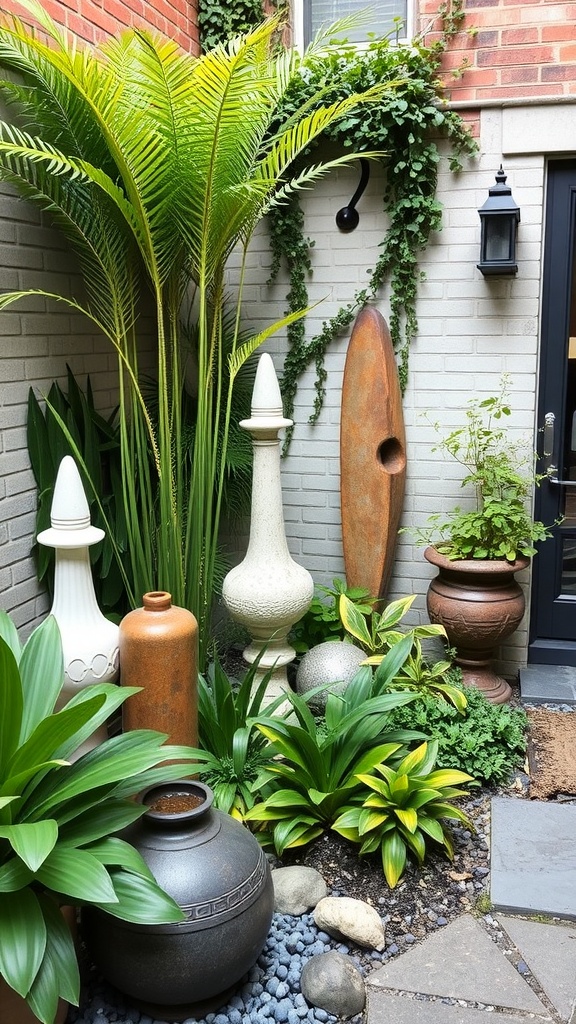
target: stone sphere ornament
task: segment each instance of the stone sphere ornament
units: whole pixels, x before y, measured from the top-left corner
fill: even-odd
[[[324,708],[329,692],[342,694],[362,663],[367,657],[366,653],[355,645],[342,641],[326,641],[310,649],[302,658],[296,676],[296,688],[299,694],[304,694],[320,685],[328,683],[329,687],[312,698],[311,704]]]

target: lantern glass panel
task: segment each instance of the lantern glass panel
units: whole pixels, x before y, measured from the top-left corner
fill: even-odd
[[[489,262],[500,261],[508,261],[512,259],[511,245],[513,234],[513,227],[509,216],[490,216],[485,219],[485,247],[484,260]]]

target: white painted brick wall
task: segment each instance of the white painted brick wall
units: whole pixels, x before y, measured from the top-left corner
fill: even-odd
[[[463,500],[460,487],[463,472],[432,449],[437,438],[424,414],[450,428],[460,424],[468,398],[495,394],[503,371],[511,374],[515,435],[534,438],[544,165],[542,156],[506,156],[506,171],[522,213],[518,249],[519,273],[516,279],[484,279],[477,269],[480,229],[477,211],[484,201],[502,158],[500,111],[487,111],[482,116],[481,156],[456,177],[442,163],[439,180],[439,197],[444,206],[443,227],[422,256],[421,266],[427,277],[420,289],[418,305],[419,332],[410,354],[410,380],[404,403],[407,436],[408,464],[404,526],[423,526],[431,512],[447,511]],[[325,584],[344,573],[340,528],[338,455],[341,383],[349,332],[331,344],[325,363],[328,373],[326,402],[316,427],[307,423],[314,402],[312,368],[301,378],[294,415],[296,427],[289,455],[283,462],[283,483],[288,541],[292,555],[312,573],[316,583]],[[360,225],[354,233],[342,236],[333,220],[338,209],[347,203],[358,181],[357,170],[339,170],[303,199],[306,212],[305,232],[317,241],[311,253],[313,272],[309,284],[310,303],[321,302],[308,316],[307,333],[311,337],[366,280],[366,271],[373,266],[386,222],[381,207],[382,178],[374,165],[369,186],[359,205]],[[418,594],[408,621],[426,621],[425,596],[433,571],[409,534],[400,536],[389,599],[410,593]],[[245,312],[256,327],[282,316],[286,304],[281,287],[265,285],[270,259],[265,232],[260,231],[251,249],[256,258],[248,272],[249,285],[258,289],[257,307],[252,293]],[[527,620],[501,651],[500,669],[512,675],[526,659]],[[287,343],[279,334],[268,344],[280,372]],[[382,294],[377,307],[388,318],[388,295]],[[528,573],[520,578],[528,595]]]
[[[47,611],[47,598],[39,589],[30,553],[34,535],[36,504],[36,489],[28,458],[25,430],[29,387],[33,387],[39,396],[45,395],[55,379],[65,386],[67,362],[83,386],[86,374],[90,373],[97,407],[102,411],[110,411],[115,402],[116,360],[109,343],[95,334],[89,322],[62,306],[39,297],[32,297],[0,313],[0,607],[10,612],[17,626],[27,632]],[[80,292],[74,258],[70,256],[60,235],[48,228],[35,208],[14,196],[6,186],[0,186],[0,287],[2,291],[36,288],[78,296]]]

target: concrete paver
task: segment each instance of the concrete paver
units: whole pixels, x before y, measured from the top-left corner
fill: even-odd
[[[570,1021],[576,1002],[576,929],[566,924],[547,924],[498,914],[498,921],[520,952],[524,960],[548,997],[565,1021]]]
[[[448,997],[545,1015],[547,1010],[518,972],[506,959],[481,925],[470,914],[465,914],[438,932],[427,938],[418,946],[370,974],[368,981],[369,986],[416,992],[443,997]]]
[[[493,797],[491,812],[491,901],[498,910],[525,913],[540,913],[576,919],[576,805],[540,802],[501,797]]]
[[[571,666],[529,665],[520,669],[520,686],[522,701],[535,704],[548,703],[556,703],[570,705],[576,705],[576,668]]]
[[[368,992],[368,1019],[371,1024],[530,1024],[546,1024],[553,1019],[548,1016],[522,1015],[492,1012],[488,1016],[486,1011],[473,1008],[445,1004],[439,1001],[421,1001],[401,996],[382,993]]]

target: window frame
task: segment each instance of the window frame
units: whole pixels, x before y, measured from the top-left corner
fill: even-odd
[[[301,52],[305,51],[305,38],[312,39],[311,24],[311,6],[312,0],[292,0],[291,6],[292,16],[292,32],[294,45]],[[413,38],[415,21],[414,0],[406,0],[406,11],[405,34],[399,38],[399,42],[404,43],[408,42]],[[361,47],[368,44],[360,43],[355,44]]]

